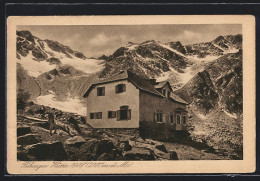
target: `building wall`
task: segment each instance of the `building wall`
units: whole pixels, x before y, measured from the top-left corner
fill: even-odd
[[[123,81],[118,81],[105,84],[99,85],[92,89],[87,98],[87,122],[95,128],[139,128],[139,90],[131,83],[126,80],[121,80]],[[117,118],[108,118],[108,111],[116,111],[120,109],[120,106],[125,106],[123,105],[127,105],[131,111],[131,120],[122,120],[118,121]],[[122,93],[115,93],[115,86],[121,83],[126,84],[126,91]],[[102,119],[90,119],[90,112],[102,112]],[[105,87],[105,96],[97,96],[97,87]]]
[[[159,124],[170,123],[170,113],[173,113],[174,115],[174,122],[176,122],[176,116],[175,111],[177,108],[181,108],[185,110],[186,110],[186,105],[171,101],[166,98],[163,98],[156,96],[140,91],[140,121],[147,122],[153,122],[156,124]],[[162,111],[163,113],[163,122],[161,123],[154,122],[154,113],[158,109]],[[176,130],[185,130],[186,128],[186,126],[181,124],[176,124]]]

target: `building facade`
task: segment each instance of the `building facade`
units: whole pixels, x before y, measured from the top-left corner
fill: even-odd
[[[177,96],[173,94],[172,89],[169,82],[156,82],[155,79],[145,79],[129,71],[123,71],[118,74],[111,77],[92,84],[87,90],[84,96],[87,100],[87,123],[96,128],[139,128],[141,122],[152,124],[168,124],[176,130],[186,130],[187,120],[186,102]]]

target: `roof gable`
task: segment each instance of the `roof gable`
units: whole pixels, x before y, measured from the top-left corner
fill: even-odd
[[[171,86],[169,82],[167,81],[162,81],[164,82],[159,82],[154,85],[155,88],[158,89],[162,89],[166,86],[168,86],[171,91],[173,91]]]

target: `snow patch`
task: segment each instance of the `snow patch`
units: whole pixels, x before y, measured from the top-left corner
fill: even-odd
[[[139,45],[135,44],[130,44],[126,46],[128,49],[129,50],[135,50],[135,48]]]
[[[85,104],[82,104],[81,100],[77,98],[72,98],[68,97],[65,101],[58,101],[53,94],[47,94],[49,95],[40,96],[36,98],[36,102],[37,104],[52,107],[58,109],[65,112],[77,113],[78,114],[84,116],[86,115],[86,106],[83,105]]]
[[[193,78],[193,75],[191,73],[191,67],[188,67],[186,68],[184,73],[180,73],[182,79],[182,83],[185,84],[191,79]]]
[[[221,57],[222,56],[218,56],[208,55],[207,56],[203,58],[199,58],[198,56],[187,56],[187,58],[195,61],[202,62],[200,61],[210,62],[217,59]]]
[[[156,81],[159,82],[165,81],[169,79],[170,73],[169,71],[167,72],[162,73],[159,77],[156,77]]]
[[[240,50],[233,47],[229,47],[228,49],[225,49],[216,44],[213,43],[214,46],[222,50],[223,50],[224,55],[225,54],[230,53],[235,53],[239,51]]]
[[[17,62],[21,64],[24,69],[27,70],[28,75],[33,76],[31,77],[36,77],[45,72],[47,72],[57,67],[55,66],[57,65],[52,65],[47,62],[43,61],[37,61],[33,60],[34,56],[33,56],[30,51],[29,53],[26,57],[20,56],[21,59],[17,59]]]
[[[67,56],[65,54],[54,51],[50,48],[49,47],[46,42],[44,42],[44,46],[46,51],[53,55],[55,57],[59,59],[63,65],[70,65],[74,67],[74,68],[82,71],[86,73],[94,73],[99,71],[103,69],[104,67],[104,62],[103,60],[91,59],[86,59],[84,60],[74,56],[74,55],[69,54],[72,58],[65,57]]]
[[[103,61],[94,59],[89,59],[83,60],[76,57],[71,58],[73,59],[67,58],[60,59],[62,63],[62,64],[67,65],[65,64],[73,66],[74,68],[82,71],[86,73],[94,73],[103,69],[104,67]]]
[[[237,119],[237,116],[234,114],[229,113],[225,110],[224,109],[225,114],[230,117],[236,119]]]
[[[170,47],[164,44],[160,43],[158,43],[159,45],[177,54],[181,56],[186,58],[186,56],[178,51],[174,49],[173,49]]]
[[[202,114],[198,114],[197,116],[201,119],[205,120],[206,118],[206,116]]]

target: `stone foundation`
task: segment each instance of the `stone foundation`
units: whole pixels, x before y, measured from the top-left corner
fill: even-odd
[[[140,130],[139,128],[140,136],[143,138],[148,138],[160,141],[167,141],[180,142],[184,142],[190,139],[190,134],[186,131],[180,130],[176,130],[176,127],[173,125],[168,123],[164,123],[146,122],[140,122]]]

